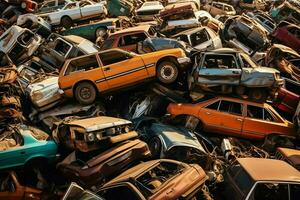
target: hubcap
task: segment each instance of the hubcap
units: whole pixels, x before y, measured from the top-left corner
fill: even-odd
[[[175,75],[175,71],[173,67],[169,65],[166,65],[162,67],[161,73],[161,77],[162,77],[167,80],[168,80],[172,79]]]
[[[91,96],[91,92],[89,88],[84,87],[84,89],[83,87],[80,91],[80,96],[84,99],[89,99]]]

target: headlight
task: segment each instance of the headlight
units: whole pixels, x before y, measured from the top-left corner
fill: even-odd
[[[110,128],[106,130],[106,134],[109,136],[110,135],[114,135],[116,131],[115,128]]]
[[[130,127],[129,126],[125,126],[124,130],[126,134],[127,133],[130,131]]]
[[[97,133],[96,136],[97,139],[100,140],[102,139],[102,134],[101,133]]]
[[[87,136],[87,140],[91,142],[95,140],[95,135],[93,133],[89,133]]]
[[[43,98],[43,96],[44,96],[42,92],[38,91],[34,91],[31,96],[31,99],[35,101],[37,101]]]

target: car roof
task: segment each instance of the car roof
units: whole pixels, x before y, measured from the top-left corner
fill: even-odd
[[[285,148],[280,147],[276,149],[278,150],[278,151],[286,157],[287,157],[288,160],[292,162],[292,163],[296,165],[300,165],[300,150],[295,149]]]
[[[183,163],[178,161],[165,159],[156,159],[158,160],[153,160],[141,163],[127,170],[121,174],[105,184],[103,187],[106,187],[114,185],[119,183],[129,181],[132,177],[133,179],[135,178],[142,174],[143,174],[149,170],[149,169],[158,164],[161,162],[168,162],[177,163],[183,165],[187,165]]]
[[[268,104],[266,103],[262,103],[246,100],[248,99],[243,100],[243,99],[231,97],[223,96],[217,96],[217,97],[210,99],[206,101],[201,102],[199,103],[204,103],[208,101],[217,100],[217,99],[220,100],[226,100],[235,102],[244,103],[252,105],[256,105],[266,107],[264,108],[268,107],[272,107]]]
[[[104,116],[100,116],[98,117],[88,118],[82,119],[78,119],[67,121],[64,124],[71,126],[79,126],[85,129],[89,132],[110,127],[115,126],[126,124],[131,124],[131,121],[129,121],[124,119],[111,117]]]
[[[237,49],[233,48],[220,48],[216,49],[207,51],[208,52],[223,53],[241,53],[241,51]]]
[[[186,30],[178,33],[171,37],[177,37],[179,35],[189,35],[199,31],[203,29],[209,28],[210,27],[202,26],[203,27],[198,27]]]
[[[140,26],[131,27],[124,29],[123,29],[119,31],[113,32],[115,33],[110,34],[110,36],[113,36],[126,33],[132,32],[147,31],[150,29],[151,25],[138,25]]]
[[[279,160],[272,159],[256,158],[238,158],[237,161],[251,177],[253,180],[258,181],[280,181],[295,182],[299,182],[300,184],[300,172],[286,162]]]

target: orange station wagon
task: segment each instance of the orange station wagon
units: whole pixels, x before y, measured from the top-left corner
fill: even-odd
[[[266,103],[256,103],[240,99],[225,97],[218,97],[195,104],[179,104],[171,103],[167,109],[172,117],[186,117],[187,121],[186,126],[193,121],[198,125],[193,126],[205,131],[223,134],[231,136],[240,137],[250,139],[263,139],[267,136],[276,135],[284,135],[296,137],[296,132],[292,123],[282,118],[271,106]]]
[[[87,55],[68,60],[63,67],[59,76],[59,86],[61,90],[63,90],[66,96],[70,97],[74,96],[77,101],[83,104],[89,104],[94,102],[98,92],[101,93],[110,91],[136,84],[140,82],[145,82],[146,79],[157,77],[160,82],[167,84],[174,83],[179,75],[180,71],[184,70],[185,66],[190,63],[190,58],[186,57],[184,51],[178,48],[176,48],[139,55],[119,49],[112,49],[99,52],[99,53]]]

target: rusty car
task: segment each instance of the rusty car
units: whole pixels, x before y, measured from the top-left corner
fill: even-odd
[[[52,134],[54,139],[57,143],[64,144],[68,148],[74,150],[78,150],[83,152],[87,152],[95,150],[102,149],[102,150],[115,144],[129,139],[136,138],[139,134],[133,130],[132,122],[127,120],[118,118],[103,116],[86,118],[67,117],[62,121],[57,123],[53,128]]]
[[[229,167],[225,172],[223,194],[224,195],[223,199],[237,200],[264,199],[288,199],[297,200],[300,190],[300,174],[297,170],[287,163],[283,161],[279,160],[272,159],[254,158],[238,158],[236,163]]]
[[[217,92],[225,94],[231,93],[235,93],[241,96],[245,95],[249,98],[256,101],[265,101],[270,96],[274,96],[277,90],[284,84],[284,80],[280,76],[279,71],[275,69],[266,67],[262,67],[257,64],[246,54],[236,49],[223,48],[210,51],[202,52],[199,57],[200,57],[198,62],[193,69],[189,81],[190,88],[197,87],[203,90]]]
[[[57,164],[57,167],[66,178],[71,181],[74,181],[85,187],[89,188],[93,186],[97,186],[102,185],[108,179],[114,176],[119,174],[140,161],[150,157],[151,154],[146,143],[137,139],[135,140],[129,140],[121,143],[103,152],[97,153],[93,152],[93,155],[81,154],[78,152],[74,152],[67,156],[64,160]]]
[[[299,172],[300,170],[300,150],[296,149],[292,149],[286,148],[278,147],[276,152],[275,154],[275,158],[279,160],[282,160],[288,163],[292,166],[296,168]]]
[[[189,165],[181,162],[165,159],[155,160],[142,163],[129,169],[105,184],[101,189],[96,193],[106,199],[117,200],[121,198],[133,200],[142,199],[172,200],[180,198],[183,199],[189,199],[198,196],[205,184],[207,177],[204,171],[199,165],[193,164]]]

